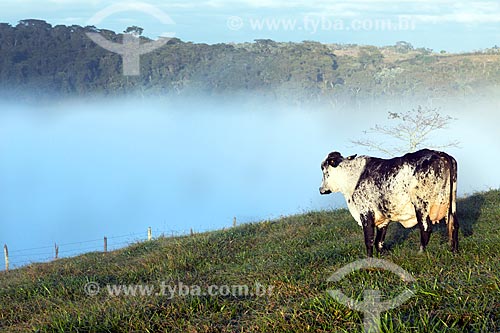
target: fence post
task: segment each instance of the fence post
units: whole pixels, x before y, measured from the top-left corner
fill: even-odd
[[[8,252],[8,248],[6,244],[4,244],[4,248],[5,264],[5,269],[8,273],[9,269],[9,261]]]
[[[108,237],[104,236],[104,253],[108,252],[107,251],[107,238]]]
[[[59,247],[56,242],[55,244],[54,242],[55,255],[55,259],[58,259]]]
[[[233,227],[236,227],[237,225],[237,220],[235,216],[233,219]]]
[[[151,241],[152,239],[152,232],[151,227],[148,227],[148,241]]]

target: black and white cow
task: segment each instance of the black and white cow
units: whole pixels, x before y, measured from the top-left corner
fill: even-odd
[[[451,156],[443,152],[424,149],[404,156],[388,159],[354,155],[345,158],[338,152],[331,152],[322,163],[323,181],[320,190],[320,194],[328,194],[334,192],[341,192],[346,199],[348,208],[354,218],[363,229],[367,253],[370,258],[373,254],[374,243],[378,252],[382,250],[388,223],[392,221],[399,221],[406,229],[418,224],[421,232],[420,243],[420,251],[424,250],[428,243],[432,229],[432,224],[437,223],[444,219],[447,225],[449,241],[453,252],[458,252],[458,221],[456,217],[456,199],[457,165],[456,160]]]

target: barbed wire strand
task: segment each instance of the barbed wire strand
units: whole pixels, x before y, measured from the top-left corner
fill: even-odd
[[[103,252],[103,247],[97,244],[94,246],[67,248],[66,247],[74,245],[79,245],[99,242],[103,243],[104,235],[103,238],[64,243],[59,244],[56,242],[52,245],[20,249],[9,250],[9,265],[13,268],[18,268],[35,263],[40,263],[49,262],[55,259],[55,246],[61,249],[57,254],[70,254],[68,257],[80,255],[91,252]],[[144,241],[147,239],[147,232],[138,232],[106,237],[108,241],[107,246],[108,252],[118,250],[137,242]],[[189,230],[172,230],[174,229],[164,230],[155,227],[152,234],[157,236],[152,239],[163,237],[167,238],[189,236],[191,232],[198,233],[213,231],[213,229],[207,229],[197,230],[193,228]],[[128,237],[132,239],[119,242],[109,242],[109,240],[114,240]],[[38,250],[44,250],[46,249],[52,249],[52,252],[31,252]],[[57,259],[67,258],[63,256]],[[135,236],[144,236],[139,238]]]

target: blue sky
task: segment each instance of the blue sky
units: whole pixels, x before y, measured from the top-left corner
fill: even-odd
[[[258,38],[268,38],[279,41],[292,41],[313,40],[329,43],[335,42],[380,45],[390,45],[403,39],[419,47],[428,47],[436,50],[465,51],[495,46],[500,38],[500,2],[487,0],[478,1],[424,0],[334,0],[330,1],[260,0],[231,1],[227,0],[189,1],[166,1],[150,0],[139,2],[88,0],[1,0],[0,5],[0,20],[14,24],[23,18],[41,18],[53,24],[84,25],[96,21],[96,15],[112,5],[126,5],[142,3],[151,6],[158,15],[154,17],[137,9],[113,13],[105,17],[100,17],[98,27],[121,31],[132,24],[145,28],[145,34],[152,38],[168,32],[186,41],[211,43],[251,41]],[[175,24],[163,24],[160,16],[168,16]]]

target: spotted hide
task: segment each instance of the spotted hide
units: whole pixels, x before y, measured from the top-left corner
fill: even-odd
[[[320,190],[320,194],[328,194],[334,192],[341,192],[345,198],[350,212],[354,218],[363,229],[367,253],[370,258],[373,253],[374,243],[378,252],[382,251],[388,223],[392,221],[397,221],[407,228],[418,225],[420,229],[420,250],[423,251],[428,244],[433,224],[444,220],[447,225],[449,241],[453,252],[458,252],[458,221],[456,217],[456,199],[457,165],[456,160],[451,156],[443,152],[425,149],[390,159],[382,159],[373,157],[353,155],[345,158],[338,152],[331,152],[320,165],[323,172],[323,180]]]

